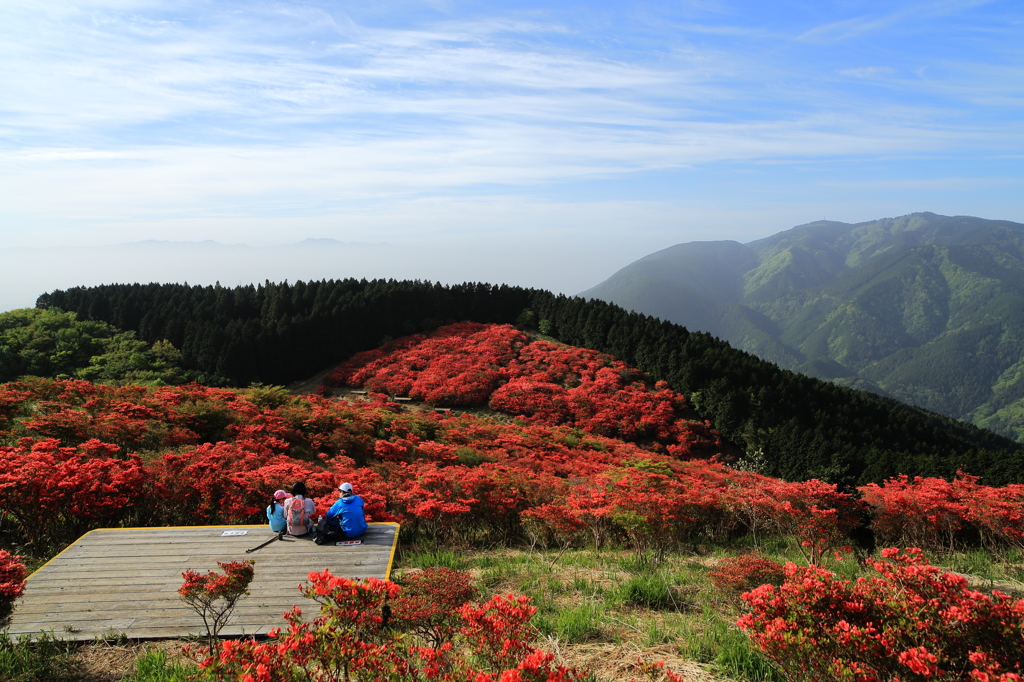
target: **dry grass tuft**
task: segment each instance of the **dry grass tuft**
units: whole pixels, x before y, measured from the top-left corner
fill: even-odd
[[[122,644],[95,643],[81,646],[76,652],[73,657],[80,667],[81,682],[120,682],[123,678],[134,670],[135,661],[147,651],[155,649],[163,650],[169,661],[186,657],[182,650],[186,646],[186,642],[179,640],[170,640],[142,642],[137,640]]]

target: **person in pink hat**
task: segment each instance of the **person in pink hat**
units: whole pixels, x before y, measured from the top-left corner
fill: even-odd
[[[284,501],[291,496],[283,490],[278,490],[273,494],[273,498],[266,511],[270,524],[270,529],[275,532],[281,532],[286,530],[287,523],[284,513]]]

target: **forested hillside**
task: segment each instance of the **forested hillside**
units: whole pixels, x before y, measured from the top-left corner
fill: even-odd
[[[229,288],[150,284],[117,285],[56,291],[40,296],[38,306],[60,308],[131,331],[149,343],[165,339],[181,350],[185,368],[224,375],[240,386],[252,382],[289,383],[399,336],[434,328],[449,320],[531,324],[562,342],[608,353],[647,372],[652,380],[664,380],[687,397],[698,413],[767,473],[795,480],[817,477],[844,483],[879,481],[896,474],[952,476],[958,469],[982,476],[991,485],[1024,480],[1024,466],[1019,445],[997,435],[880,397],[786,371],[703,333],[692,333],[680,326],[608,304],[513,287],[469,284],[448,287],[419,282],[333,280]]]
[[[225,378],[194,370],[184,371],[180,368],[181,354],[172,344],[162,339],[150,344],[137,339],[134,331],[122,331],[103,321],[79,320],[76,313],[50,309],[23,309],[0,313],[0,382],[11,381],[25,375],[55,378],[72,377],[110,384],[122,383],[172,385],[193,382],[219,386],[226,382]]]
[[[1024,274],[1024,224],[923,213],[853,225],[824,221],[808,224],[745,245],[734,242],[702,242],[676,245],[631,264],[585,294],[710,333],[783,367],[847,385],[867,389],[1018,438],[1024,437]]]

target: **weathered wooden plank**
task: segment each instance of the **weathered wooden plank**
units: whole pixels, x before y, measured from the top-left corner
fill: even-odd
[[[256,565],[271,569],[294,567],[307,572],[316,567],[355,563],[363,561],[387,561],[389,552],[385,547],[374,551],[348,552],[296,553],[256,555],[220,554],[208,557],[191,556],[180,562],[165,561],[160,557],[141,556],[128,558],[124,560],[104,558],[87,558],[79,562],[61,562],[52,564],[45,573],[109,568],[113,570],[124,570],[126,566],[146,565],[151,568],[173,572],[179,572],[184,568],[216,568],[218,561],[223,562],[228,560],[253,559]]]
[[[71,580],[63,579],[41,581],[37,589],[43,593],[56,589],[68,587],[67,593],[87,592],[90,588],[103,589],[109,584],[109,578],[89,578],[75,577]],[[336,566],[332,568],[331,573],[337,575],[343,575],[362,578],[372,576],[379,577],[386,567],[382,562],[377,564],[353,566]],[[162,587],[172,580],[179,586],[183,580],[180,575],[170,575],[145,577],[133,582],[139,590],[149,590]],[[293,586],[306,580],[306,574],[292,576],[290,579],[283,577],[271,584],[280,585],[286,584]]]
[[[140,540],[127,540],[99,535],[95,538],[91,538],[88,544],[73,545],[65,551],[74,551],[78,549],[87,547],[92,550],[104,549],[110,551],[117,551],[124,548],[137,548],[190,547],[197,550],[213,547],[225,546],[233,548],[237,546],[248,547],[273,539],[276,535],[260,535],[240,537],[226,537],[214,536],[207,538],[186,538],[177,542],[169,540],[161,542],[148,542]],[[284,545],[307,546],[316,546],[312,538],[285,536],[280,542]],[[365,540],[364,544],[374,544],[383,545],[388,544],[385,539],[390,540],[390,536],[379,536]],[[96,540],[102,538],[102,546],[97,545]]]
[[[73,593],[84,598],[89,595],[106,595],[116,596],[128,594],[145,594],[157,589],[161,591],[176,592],[181,583],[181,577],[178,573],[136,580],[129,585],[111,585],[100,578],[67,580],[62,578],[58,579],[47,579],[41,578],[32,585],[32,595],[40,597],[53,595],[62,596]],[[294,588],[299,584],[308,581],[308,573],[295,572],[257,578],[250,587],[251,593],[260,594],[270,591],[277,591],[283,588]],[[335,566],[331,573],[342,576],[341,570],[348,569],[346,573],[349,577],[374,575],[378,576],[386,570],[386,564],[374,562],[357,566]]]
[[[193,541],[197,538],[208,538],[215,537],[227,541],[241,541],[261,535],[269,537],[277,534],[266,526],[260,525],[220,526],[184,526],[169,528],[108,528],[92,530],[87,536],[95,536],[100,535],[107,536],[111,542],[132,540],[149,542],[172,541],[176,542]],[[247,535],[224,535],[224,532],[236,532],[245,531]],[[85,535],[75,543],[84,541]],[[304,539],[310,536],[299,536]]]
[[[187,608],[165,609],[153,604],[134,605],[130,613],[131,617],[162,621],[172,624],[178,622],[201,624],[201,620],[195,612]],[[299,603],[270,604],[259,607],[238,608],[233,615],[232,622],[239,624],[251,622],[251,618],[258,617],[262,623],[269,614],[274,619],[280,619],[284,612],[290,610],[293,605],[301,607],[304,613],[308,610]],[[90,623],[129,616],[129,612],[115,609],[99,609],[91,611],[77,611],[59,614],[56,618],[59,622],[75,624]],[[317,606],[309,600],[308,605]],[[38,618],[41,612],[34,612]],[[42,613],[45,617],[50,614]]]
[[[115,598],[107,601],[93,600],[71,605],[59,602],[38,602],[33,599],[19,607],[19,618],[33,613],[54,614],[59,611],[63,615],[107,611],[122,608],[145,608],[158,606],[163,610],[173,611],[177,609],[188,610],[184,602],[177,601],[177,594],[172,594],[166,599],[144,599],[132,600]],[[297,589],[292,596],[284,596],[279,593],[264,595],[250,595],[242,600],[237,608],[242,612],[268,605],[288,607],[295,605],[305,608],[318,608],[313,600],[304,598]]]
[[[139,553],[165,553],[169,550],[184,553],[213,553],[221,551],[238,552],[257,545],[273,538],[264,536],[257,536],[245,542],[237,542],[238,538],[225,538],[233,542],[182,543],[104,542],[103,546],[73,547],[66,551],[66,555],[133,556]],[[316,545],[310,539],[287,539],[273,543],[258,551],[261,552],[272,547],[287,547],[294,551],[316,551],[327,546]],[[350,547],[390,547],[390,538],[379,538]]]
[[[98,603],[91,604],[92,609],[61,609],[58,614],[52,609],[41,608],[38,604],[32,608],[25,608],[20,617],[27,618],[34,615],[55,618],[76,618],[95,619],[98,614],[125,613],[135,614],[143,611],[152,610],[173,618],[184,617],[189,621],[195,614],[183,604],[174,604],[155,600],[134,602],[114,602],[110,604]],[[249,605],[239,605],[236,613],[241,615],[264,612],[268,609],[276,616],[296,606],[305,611],[320,608],[311,600],[304,599],[297,593],[294,599],[276,598],[272,600],[249,602]]]
[[[201,572],[208,568],[213,569],[218,568],[212,564],[193,563],[178,565],[164,565],[163,569],[150,567],[132,572],[113,568],[109,571],[99,570],[80,570],[71,566],[38,576],[38,585],[53,581],[100,580],[113,585],[119,580],[130,580],[134,583],[150,578],[178,576],[179,581],[185,567]],[[294,576],[304,580],[310,572],[330,569],[333,574],[338,570],[357,570],[365,567],[376,568],[386,567],[386,561],[371,557],[366,557],[343,561],[331,561],[292,563],[287,570],[282,570],[280,566],[269,562],[263,564],[255,563],[256,572],[265,574],[260,578],[270,578],[274,576]]]
[[[258,561],[271,559],[277,561],[289,558],[322,562],[326,560],[343,561],[348,557],[380,556],[382,552],[387,553],[388,547],[381,546],[359,545],[361,546],[338,548],[328,547],[315,549],[289,550],[285,548],[269,551],[263,550],[250,554],[234,551],[219,551],[179,553],[175,556],[168,556],[166,552],[150,550],[135,553],[119,555],[110,555],[101,553],[79,554],[70,554],[49,565],[55,568],[65,566],[119,564],[124,565],[136,559],[148,559],[147,563],[174,565],[195,561],[215,565],[217,560],[224,560],[224,556],[250,558]]]
[[[198,557],[194,556],[172,561],[160,556],[139,556],[131,558],[131,565],[145,566],[145,568],[133,569],[129,568],[129,563],[119,559],[90,557],[75,561],[63,561],[51,564],[46,573],[50,575],[73,573],[97,573],[134,575],[137,570],[156,571],[164,573],[180,572],[188,568],[196,570],[207,568],[216,568],[218,560],[224,561],[224,556],[206,557]],[[255,565],[269,571],[276,571],[285,569],[296,570],[296,566],[308,572],[318,566],[347,565],[377,562],[387,563],[387,557],[381,557],[381,551],[366,550],[357,552],[353,551],[333,554],[323,553],[307,553],[276,556],[269,554],[254,559]]]

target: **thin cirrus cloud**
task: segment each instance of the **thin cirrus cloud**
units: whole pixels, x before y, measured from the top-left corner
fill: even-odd
[[[864,183],[903,182],[908,201],[862,202],[866,210],[901,212],[929,207],[929,197],[947,201],[957,178],[1015,177],[1012,168],[991,168],[991,159],[1020,151],[1021,50],[1015,39],[1023,14],[1010,2],[860,3],[856,11],[819,3],[771,9],[756,3],[472,5],[404,2],[372,5],[338,2],[202,3],[131,0],[68,2],[5,2],[0,17],[0,232],[9,243],[35,247],[58,239],[82,244],[124,236],[173,240],[183,221],[198,221],[211,239],[244,240],[247,219],[271,242],[276,220],[283,240],[311,237],[377,241],[414,236],[419,215],[423,236],[485,234],[489,206],[535,206],[525,213],[565,237],[586,236],[596,211],[625,216],[633,206],[645,205],[644,225],[623,225],[635,242],[658,248],[687,238],[681,215],[700,215],[704,233],[713,225],[717,201],[723,236],[754,238],[811,219],[832,199],[850,221],[880,216],[850,212]],[[961,212],[1021,220],[1024,211],[1010,200],[999,204],[1012,215],[991,215],[972,193],[979,182],[964,182]],[[285,234],[289,219],[299,220],[316,233]],[[768,222],[761,227],[748,224],[759,209]],[[604,225],[601,237],[614,247],[614,230]],[[737,191],[747,203],[736,220]]]

